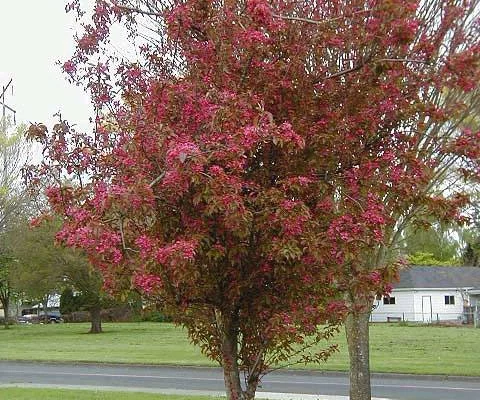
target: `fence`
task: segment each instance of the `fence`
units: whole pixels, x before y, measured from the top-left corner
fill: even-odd
[[[466,307],[463,313],[456,313],[442,312],[438,313],[432,312],[427,313],[417,312],[413,313],[403,312],[372,312],[370,318],[370,322],[412,322],[432,324],[438,323],[471,324],[480,328],[480,308],[478,305],[476,311],[474,307]]]

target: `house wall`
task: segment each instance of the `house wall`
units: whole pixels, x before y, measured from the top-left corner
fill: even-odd
[[[413,320],[421,322],[452,321],[460,321],[462,317],[464,309],[464,302],[461,291],[456,289],[424,289],[414,291],[414,307],[415,315]],[[445,304],[445,296],[454,296],[454,304]],[[431,306],[431,311],[428,307],[429,303]]]
[[[9,308],[9,316],[11,317],[15,316],[15,304],[11,304]],[[2,308],[0,308],[0,318],[4,318],[5,314],[4,309]]]
[[[414,298],[412,290],[398,289],[394,289],[389,297],[395,297],[395,304],[383,304],[383,298],[379,300],[374,300],[374,310],[372,311],[371,318],[371,322],[386,322],[389,320],[394,320],[400,318],[400,320],[408,320],[410,316],[414,316]]]
[[[462,296],[465,292],[458,289],[394,289],[390,297],[395,297],[395,304],[383,304],[383,298],[374,302],[374,308],[371,315],[371,322],[384,322],[398,320],[421,322],[426,323],[440,321],[461,321],[464,309],[464,300]],[[445,304],[445,296],[454,296],[454,304]]]

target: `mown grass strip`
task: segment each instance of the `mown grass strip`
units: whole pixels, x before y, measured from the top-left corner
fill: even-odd
[[[217,400],[221,397],[193,396],[165,395],[154,393],[124,392],[114,392],[98,390],[81,390],[59,389],[18,388],[8,388],[2,387],[0,390],[0,400],[60,400],[58,399],[67,400]]]
[[[191,345],[184,330],[168,323],[104,323],[105,333],[98,335],[87,334],[88,324],[31,325],[23,326],[17,325],[8,330],[0,329],[0,360],[29,360],[71,362],[76,361],[114,363],[194,365],[197,366],[211,366],[216,365],[202,355],[198,349]],[[480,376],[480,364],[478,360],[478,345],[480,341],[480,330],[468,327],[404,326],[396,324],[373,324],[370,329],[371,337],[371,363],[373,372],[387,372],[425,374],[438,374]],[[343,371],[348,370],[348,356],[343,331],[335,339],[339,346],[339,351],[326,363],[318,365],[297,366],[302,368]]]

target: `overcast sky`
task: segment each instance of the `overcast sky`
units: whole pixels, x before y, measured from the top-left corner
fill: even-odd
[[[64,10],[65,0],[0,0],[0,90],[13,77],[13,92],[9,89],[6,96],[6,104],[17,110],[17,122],[45,122],[50,126],[54,121],[53,114],[60,110],[63,117],[85,129],[88,125],[88,120],[91,115],[91,109],[88,97],[83,90],[68,83],[55,63],[58,59],[64,61],[73,53],[74,45],[73,37],[76,27],[73,14],[66,14]]]

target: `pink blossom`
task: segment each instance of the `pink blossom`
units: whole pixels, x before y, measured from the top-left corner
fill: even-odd
[[[166,155],[167,163],[170,167],[171,166],[178,163],[185,163],[186,159],[189,157],[196,155],[200,153],[200,151],[197,145],[191,142],[176,142],[173,146],[172,145]]]
[[[170,252],[168,248],[159,248],[156,252],[155,254],[155,258],[156,262],[163,265],[167,264]]]
[[[156,261],[160,264],[166,265],[172,262],[173,260],[192,261],[195,257],[196,252],[196,248],[198,244],[195,240],[184,240],[180,239],[173,243],[167,245],[158,249],[157,250],[155,256]]]
[[[82,208],[75,207],[71,206],[73,207],[68,207],[66,211],[66,215],[67,215],[73,219],[78,223],[82,223],[84,222],[91,217],[91,216],[90,212]]]
[[[305,148],[305,142],[303,138],[296,133],[293,129],[292,125],[288,122],[283,122],[279,127],[279,135],[281,139],[287,143],[291,143],[295,145],[297,147],[301,149]]]
[[[215,177],[222,175],[223,175],[224,171],[223,168],[217,165],[214,165],[209,168],[210,175],[211,174]]]
[[[118,264],[122,261],[123,257],[123,255],[121,251],[118,249],[116,248],[112,250],[112,260],[114,264]]]
[[[372,271],[369,276],[369,280],[373,283],[375,284],[379,284],[381,281],[381,274],[377,271]]]
[[[340,300],[335,300],[337,301],[331,301],[327,306],[327,312],[330,314],[338,314],[339,312],[343,312],[346,310],[346,306],[344,302]]]
[[[300,176],[297,178],[300,185],[305,186],[306,186],[313,182],[314,181],[310,178],[304,176]]]
[[[135,240],[135,244],[139,247],[141,256],[145,259],[151,251],[153,247],[153,242],[150,238],[145,235],[142,235]]]
[[[133,276],[133,282],[136,287],[142,290],[145,294],[150,294],[161,289],[162,285],[162,281],[160,277],[156,275],[138,272]]]
[[[384,288],[384,294],[387,295],[391,293],[393,289],[393,285],[389,283],[387,283]]]
[[[179,240],[175,244],[175,250],[178,251],[185,260],[193,260],[195,256],[196,252],[196,248],[198,244],[196,241]]]
[[[184,193],[188,190],[189,182],[187,178],[177,170],[169,170],[165,175],[162,181],[162,185],[164,188],[172,190],[172,196],[175,197]]]
[[[294,209],[294,208],[297,204],[298,203],[292,200],[284,200],[280,205],[281,208],[287,211],[290,211]]]
[[[51,203],[56,205],[62,201],[62,193],[60,188],[51,186],[45,190],[45,194],[48,198]]]
[[[68,60],[70,61],[67,61],[63,64],[62,69],[68,74],[73,74],[76,70],[76,65],[72,62],[74,61]]]
[[[254,20],[259,23],[264,24],[270,19],[271,15],[271,10],[269,5],[266,0],[247,0],[247,10]]]
[[[324,212],[329,212],[333,209],[334,205],[332,200],[329,196],[318,203],[317,204],[316,209],[321,211]]]
[[[257,44],[255,43],[263,44],[268,43],[270,39],[263,32],[256,30],[249,29],[249,30],[244,31],[241,37],[242,40],[249,44]]]
[[[248,126],[243,129],[242,145],[243,144],[247,149],[251,149],[257,143],[259,139],[259,135],[258,128],[254,126]]]
[[[102,212],[106,206],[106,202],[108,198],[107,186],[104,182],[100,182],[98,183],[97,183],[94,189],[94,196],[91,202],[93,206],[97,211]]]

